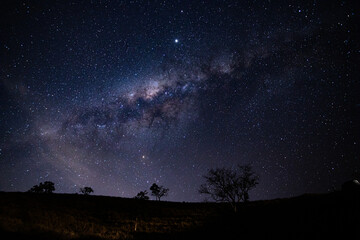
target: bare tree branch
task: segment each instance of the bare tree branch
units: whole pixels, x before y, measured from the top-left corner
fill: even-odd
[[[206,180],[204,184],[200,185],[199,193],[209,195],[214,201],[219,202],[229,202],[236,212],[238,203],[242,201],[247,202],[249,199],[249,191],[255,187],[258,183],[259,178],[252,169],[251,165],[238,165],[237,169],[228,169],[224,168],[210,169],[208,173],[202,177]]]

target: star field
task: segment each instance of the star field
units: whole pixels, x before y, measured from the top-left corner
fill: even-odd
[[[11,1],[0,4],[0,191],[26,191],[39,182],[54,181],[56,192],[77,193],[80,187],[91,186],[98,195],[132,197],[151,186],[155,182],[170,189],[168,201],[202,201],[197,191],[208,169],[218,167],[230,167],[250,162],[260,177],[260,184],[250,194],[251,199],[266,199],[295,196],[308,192],[325,192],[338,189],[345,180],[360,177],[360,117],[359,58],[360,52],[358,7],[351,1],[181,1],[52,1],[48,2]]]

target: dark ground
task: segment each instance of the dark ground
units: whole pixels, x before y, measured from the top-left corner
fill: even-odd
[[[338,237],[343,238],[352,235],[356,239],[360,239],[359,227],[360,223],[360,198],[359,194],[336,192],[325,194],[307,194],[293,198],[258,201],[240,205],[237,214],[233,213],[227,204],[200,203],[159,202],[99,196],[87,196],[72,194],[46,194],[10,193],[0,192],[0,233],[1,239],[236,239],[260,237],[270,239],[319,239]]]

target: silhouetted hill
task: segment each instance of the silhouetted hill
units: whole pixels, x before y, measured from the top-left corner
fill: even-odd
[[[99,196],[88,196],[73,194],[50,194],[8,193],[0,192],[0,239],[7,239],[240,239],[244,237],[260,237],[273,239],[302,239],[332,237],[342,237],[349,233],[360,238],[359,227],[360,199],[359,195],[345,194],[341,192],[336,192],[325,194],[308,194],[293,198],[258,201],[240,205],[238,213],[234,214],[228,204],[204,203],[188,203],[145,201],[122,198]]]

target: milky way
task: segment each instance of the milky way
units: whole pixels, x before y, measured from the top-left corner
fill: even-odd
[[[358,16],[353,5],[346,2],[329,2],[322,4],[315,1],[306,1],[300,4],[287,1],[272,3],[265,1],[254,4],[240,1],[166,2],[143,3],[106,1],[99,3],[34,3],[14,1],[1,7],[0,36],[1,43],[0,96],[1,121],[0,132],[0,191],[25,191],[41,181],[54,181],[57,193],[77,193],[80,187],[91,186],[100,195],[132,197],[155,182],[170,188],[169,201],[202,201],[197,191],[207,170],[216,167],[233,167],[237,164],[251,163],[260,177],[260,184],[251,194],[252,199],[265,199],[298,195],[307,192],[326,192],[338,188],[344,180],[360,177],[359,140],[359,61]]]

